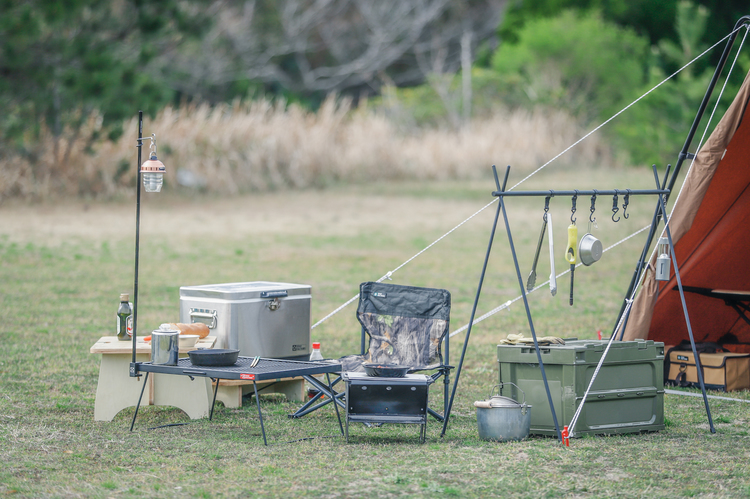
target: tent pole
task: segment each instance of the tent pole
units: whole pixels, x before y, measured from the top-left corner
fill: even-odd
[[[733,32],[730,36],[715,70],[686,139],[668,184],[668,189],[671,193],[685,159],[695,157],[688,151],[707,106],[736,39],[740,27],[744,24],[750,24],[750,16],[744,16],[736,22]],[[637,262],[635,270],[616,320],[612,335],[617,334],[616,328],[627,306],[627,301],[640,279],[640,275],[645,265],[648,252],[656,232],[658,221],[659,203],[657,203],[654,218],[640,258]],[[620,338],[621,340],[625,330],[626,321],[623,322]],[[665,206],[669,199],[669,194],[666,194]]]
[[[675,272],[675,276],[677,283],[684,315],[695,361],[697,374],[703,397],[711,433],[716,433],[711,414],[705,387],[699,355],[697,351],[687,308],[681,279],[675,251],[672,239],[668,216],[666,210],[666,205],[663,195],[659,193],[659,206],[662,212],[665,222],[665,229],[669,242],[670,250]],[[657,186],[660,184],[656,167],[654,164],[653,171]]]

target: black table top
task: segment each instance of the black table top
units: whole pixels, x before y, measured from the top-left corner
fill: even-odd
[[[222,379],[260,381],[272,379],[338,372],[342,369],[341,363],[334,361],[305,361],[261,358],[256,367],[250,367],[254,357],[238,357],[237,362],[231,366],[214,367],[193,365],[189,358],[179,359],[177,366],[154,365],[149,362],[136,363],[138,371],[213,378]]]

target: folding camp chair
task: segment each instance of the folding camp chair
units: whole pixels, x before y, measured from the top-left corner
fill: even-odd
[[[363,363],[396,364],[409,367],[409,373],[420,371],[435,371],[430,375],[435,382],[442,377],[444,386],[444,412],[449,402],[450,370],[454,367],[449,365],[449,331],[451,296],[447,290],[416,287],[374,282],[361,283],[357,316],[361,326],[361,354],[342,357],[340,361],[345,372],[364,372]],[[300,417],[330,402],[332,394],[327,391],[324,386],[319,386],[318,398],[326,397],[323,401],[311,407],[311,401],[296,412],[292,417]],[[429,407],[427,412],[442,422],[444,417]],[[336,400],[344,407],[340,400],[344,395],[343,391],[335,394]],[[443,341],[445,345],[444,357],[442,347]]]

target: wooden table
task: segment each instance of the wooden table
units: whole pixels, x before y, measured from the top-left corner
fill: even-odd
[[[132,341],[119,341],[116,336],[103,336],[90,349],[90,353],[102,355],[95,405],[95,421],[110,421],[123,409],[137,406],[145,377],[130,377],[129,370],[132,359]],[[193,380],[187,377],[156,375],[151,376],[144,392],[149,405],[172,406],[180,408],[192,419],[208,417],[213,397],[210,379],[204,378],[197,378]],[[136,346],[136,361],[141,362],[150,361],[151,346],[139,337]],[[198,341],[195,347],[179,350],[183,358],[188,351],[200,348],[212,348],[217,338],[209,336]]]
[[[143,377],[130,377],[129,369],[132,358],[132,341],[120,341],[114,336],[103,336],[90,349],[90,353],[102,355],[95,405],[95,421],[110,421],[123,409],[136,406],[141,390]],[[172,406],[180,408],[193,420],[209,416],[213,393],[211,380],[207,378],[196,378],[192,380],[186,377],[157,374],[150,377],[144,395],[149,405]],[[283,393],[289,401],[299,402],[305,399],[305,380],[300,378],[281,378],[257,383],[258,389],[274,393]],[[252,381],[221,379],[216,399],[229,408],[241,408],[243,395],[254,390]],[[151,345],[139,338],[136,347],[136,362],[150,361]],[[198,341],[195,347],[187,349],[180,348],[180,357],[185,357],[188,351],[200,348],[213,348],[217,338],[210,336]]]

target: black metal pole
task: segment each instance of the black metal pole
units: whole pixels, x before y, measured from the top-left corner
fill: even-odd
[[[138,136],[137,147],[138,151],[137,170],[137,181],[136,188],[137,192],[136,207],[136,224],[135,247],[134,291],[133,294],[133,319],[132,342],[132,363],[136,363],[137,322],[138,300],[138,286],[139,264],[139,234],[140,212],[141,190],[141,158],[142,142],[143,120],[143,112],[139,110],[138,127]],[[135,372],[131,370],[131,376]],[[138,374],[136,369],[135,375]]]
[[[750,24],[750,16],[743,16],[737,22],[720,58],[706,92],[700,105],[682,148],[667,187],[671,193],[684,161],[690,156],[688,151],[717,82],[730,53],[740,28],[744,24]],[[648,235],[641,256],[637,262],[636,267],[615,323],[613,334],[616,334],[616,328],[626,308],[628,299],[640,279],[640,274],[646,262],[647,254],[656,232],[656,226],[658,222],[656,214]],[[666,194],[665,205],[669,199],[669,194]],[[660,211],[657,203],[655,213]]]
[[[617,327],[623,314],[626,309],[629,298],[632,294],[633,288],[640,281],[642,273],[645,269],[645,263],[651,243],[647,241],[647,244],[643,247],[641,255],[627,292],[616,321],[614,327],[611,337],[617,334]],[[661,211],[658,202],[650,225],[650,230],[647,239],[651,241],[659,223]],[[625,316],[620,329],[620,341],[622,340],[627,324],[632,306]],[[670,174],[671,165],[668,165],[665,174],[664,179],[661,185],[661,189],[664,189]]]
[[[255,397],[258,411],[260,424],[263,438],[265,447],[267,445],[267,441],[265,432],[264,428],[263,417],[260,404],[259,398],[256,381],[254,379],[253,384]]]
[[[562,443],[562,436],[557,419],[545,370],[535,331],[525,288],[517,257],[515,250],[504,201],[504,196],[500,194],[500,206],[502,210],[504,221],[515,268],[520,288],[530,329],[534,343],[538,361],[542,376],[556,432],[558,438]],[[510,167],[506,171],[506,179],[508,174]]]
[[[492,193],[495,197],[533,197],[575,196],[594,195],[601,196],[627,193],[630,195],[644,195],[667,194],[670,192],[657,186],[657,189],[631,189],[581,190],[547,190],[525,191],[518,191],[506,192],[499,190]]]
[[[455,396],[456,390],[459,380],[475,316],[488,263],[495,234],[496,228],[500,213],[500,205],[499,203],[495,216],[484,261],[470,318],[465,338],[459,363],[457,369],[449,403],[444,413],[443,426],[440,437],[444,436],[449,422],[449,418]],[[492,168],[497,188],[501,189],[494,164]],[[506,176],[503,183],[502,190],[504,190],[507,182],[507,169]]]
[[[138,411],[141,404],[142,398],[147,382],[148,382],[149,372],[146,372],[146,375],[143,381],[143,385],[140,394],[135,410],[130,429],[131,433],[133,430],[134,424],[137,417]]]
[[[670,250],[675,271],[675,275],[680,295],[684,315],[694,357],[696,366],[697,374],[703,397],[711,433],[717,432],[714,427],[711,415],[702,372],[699,356],[697,351],[687,308],[681,279],[675,251],[672,239],[666,207],[663,197],[660,193],[659,198],[659,205],[665,221],[665,229],[669,242]],[[653,170],[657,186],[659,181],[655,165]]]

